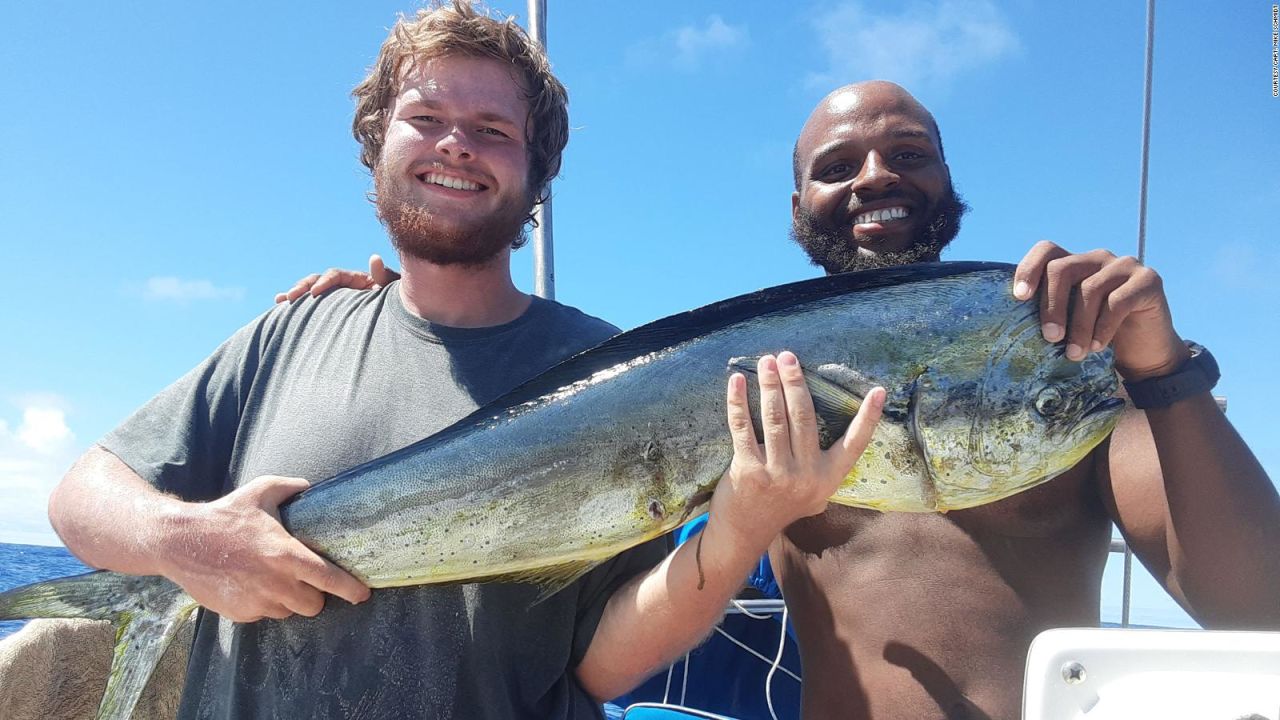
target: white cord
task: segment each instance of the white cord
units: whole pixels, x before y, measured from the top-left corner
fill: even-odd
[[[714,630],[736,645],[767,664],[773,665],[772,660],[734,637],[719,627]],[[785,667],[778,667],[782,672],[790,676],[798,682],[802,682],[800,676]]]
[[[688,683],[689,663],[689,655],[687,652],[684,658],[684,666],[681,693],[680,705],[685,707],[686,701],[686,695]]]
[[[771,686],[773,677],[780,666],[781,660],[785,646],[785,641],[787,634],[787,625],[788,609],[784,604],[781,619],[781,623],[780,638],[777,653],[769,672],[766,677],[765,690],[767,706],[772,720],[778,720],[777,716],[773,707],[771,693]]]
[[[750,611],[741,603],[736,599],[731,599],[730,601],[734,607],[738,609],[740,613],[750,618],[758,620],[763,620],[770,619],[770,616],[766,614],[755,614]]]
[[[674,670],[674,662],[668,669],[666,683],[662,700],[663,705],[668,704],[668,701],[672,678]]]

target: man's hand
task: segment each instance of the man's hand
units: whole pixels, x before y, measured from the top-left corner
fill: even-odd
[[[305,479],[263,475],[223,497],[208,503],[187,505],[171,520],[176,534],[165,559],[165,575],[183,587],[199,604],[235,622],[251,622],[267,617],[281,619],[294,614],[316,616],[323,608],[325,591],[357,604],[369,598],[369,589],[345,571],[316,554],[290,535],[279,522],[278,505],[309,486]]]
[[[632,578],[612,595],[576,674],[581,687],[598,700],[618,696],[679,656],[710,631],[763,553],[786,526],[800,518],[819,513],[862,454],[879,419],[886,394],[881,387],[868,393],[845,436],[825,452],[819,448],[815,409],[795,354],[783,351],[778,357],[764,356],[758,364],[764,446],[758,445],[749,413],[746,377],[736,373],[729,378],[727,414],[734,445],[733,462],[716,487],[707,524],[695,543],[686,543],[652,570]]]
[[[843,438],[824,452],[820,449],[814,406],[796,355],[786,350],[776,357],[766,355],[758,362],[763,446],[757,442],[749,413],[746,378],[737,372],[729,378],[727,401],[729,424],[736,453],[712,500],[710,521],[732,529],[739,542],[763,552],[778,534],[795,520],[825,511],[828,498],[838,489],[869,443],[883,407],[885,391],[877,387],[868,394]]]
[[[1015,270],[1014,295],[1021,300],[1029,299],[1040,289],[1040,314],[1043,335],[1048,342],[1066,341],[1066,356],[1077,361],[1112,344],[1117,368],[1127,381],[1135,381],[1167,374],[1177,369],[1189,356],[1189,351],[1174,329],[1171,314],[1159,275],[1132,257],[1118,257],[1104,249],[1074,255],[1050,241],[1040,241],[1028,252]]]
[[[275,297],[275,303],[291,302],[309,293],[315,298],[330,290],[338,288],[348,288],[360,290],[376,290],[401,277],[398,273],[387,268],[379,255],[375,254],[370,257],[368,272],[331,268],[322,274],[311,274],[301,278],[288,292],[278,293]]]

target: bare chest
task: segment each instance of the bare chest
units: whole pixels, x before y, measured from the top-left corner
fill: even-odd
[[[949,544],[963,536],[979,543],[1007,538],[1046,539],[1072,535],[1084,528],[1092,528],[1107,515],[1089,474],[1084,467],[1078,467],[1053,480],[995,503],[947,513],[889,513],[832,505],[821,515],[799,521],[790,526],[785,533],[786,543],[801,553],[820,557],[828,551],[861,551],[892,548],[907,549],[922,548],[940,542]]]

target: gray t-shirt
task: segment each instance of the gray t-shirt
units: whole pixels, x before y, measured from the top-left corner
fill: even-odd
[[[318,481],[433,434],[557,362],[612,335],[616,328],[572,308],[536,298],[522,317],[501,326],[473,329],[444,327],[416,317],[405,308],[395,283],[378,292],[335,291],[323,298],[280,305],[234,335],[207,360],[156,397],[100,442],[154,486],[192,500],[213,499],[262,474],[297,476]],[[586,652],[608,597],[622,582],[663,558],[663,544],[654,542],[624,553],[548,599],[536,603],[541,590],[533,585],[494,583],[380,589],[359,607],[331,597],[319,617],[235,624],[203,611],[199,619],[180,717],[199,718],[597,718],[601,710],[574,681],[573,670]]]

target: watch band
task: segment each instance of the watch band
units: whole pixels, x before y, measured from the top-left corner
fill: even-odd
[[[1175,371],[1167,375],[1131,383],[1126,381],[1124,385],[1133,405],[1140,409],[1151,409],[1167,407],[1180,400],[1213,389],[1220,377],[1220,371],[1216,361],[1206,348],[1188,340],[1187,344],[1192,356]]]

